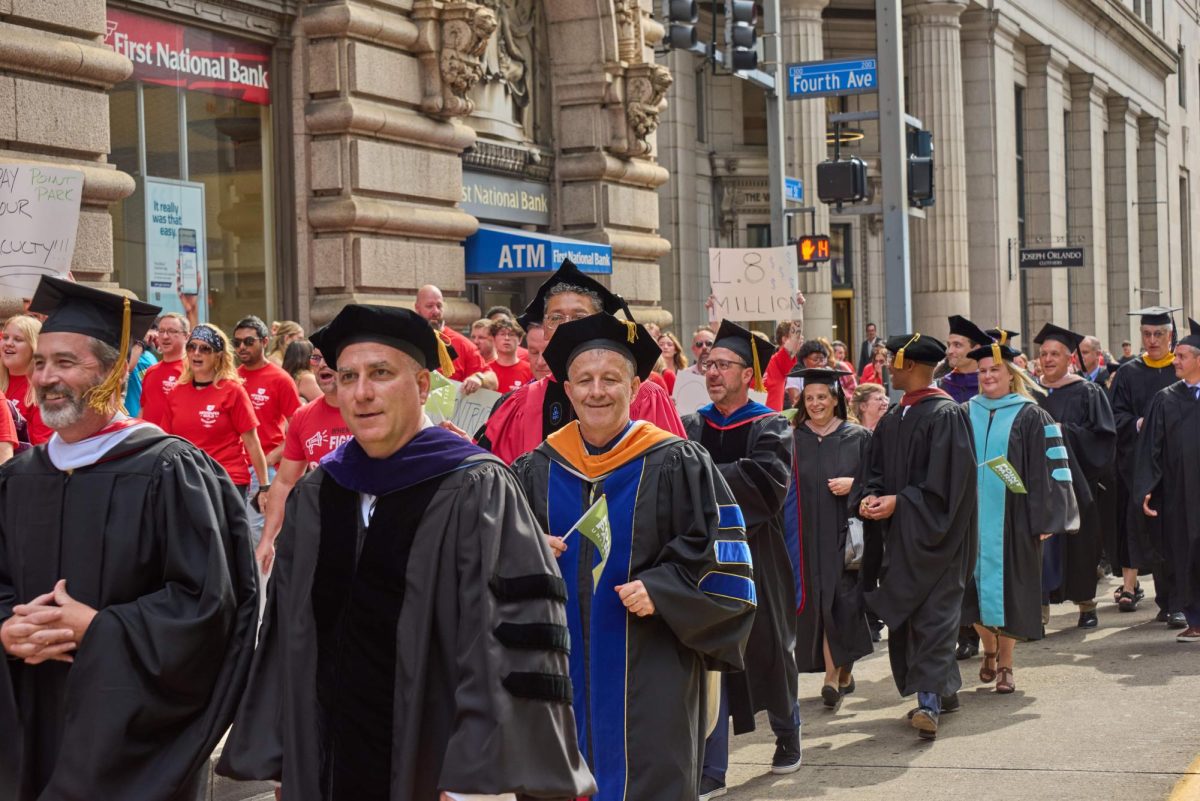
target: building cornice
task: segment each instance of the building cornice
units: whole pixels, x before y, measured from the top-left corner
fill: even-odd
[[[1178,71],[1178,55],[1131,10],[1117,0],[1062,0],[1094,25],[1102,34],[1120,44],[1140,61],[1152,69],[1161,79]]]
[[[299,13],[300,0],[118,0],[108,4],[131,11],[149,11],[157,14],[177,17],[182,16],[225,29],[235,29],[247,35],[274,38],[287,34],[290,23]]]

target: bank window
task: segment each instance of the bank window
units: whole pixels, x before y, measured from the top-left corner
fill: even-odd
[[[236,321],[249,313],[270,318],[275,312],[275,281],[272,125],[268,46],[110,7],[106,43],[134,61],[133,75],[110,92],[111,162],[136,180],[135,193],[112,207],[114,234],[114,281],[157,306],[187,314],[191,322],[211,321],[229,332]]]
[[[751,248],[765,248],[771,246],[771,227],[769,223],[749,223],[746,227],[746,247]]]

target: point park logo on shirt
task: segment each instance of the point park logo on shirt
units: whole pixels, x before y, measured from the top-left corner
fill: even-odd
[[[161,387],[164,394],[168,394],[173,391],[177,383],[178,376],[171,376],[162,382]]]
[[[211,428],[218,421],[221,412],[215,405],[210,404],[204,409],[199,412],[202,424],[206,428]]]
[[[265,387],[258,387],[250,396],[251,400],[256,410],[260,410],[270,399]]]

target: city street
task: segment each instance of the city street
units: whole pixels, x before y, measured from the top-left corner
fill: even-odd
[[[1085,632],[1076,628],[1074,605],[1055,606],[1046,640],[1016,648],[1016,694],[1001,697],[978,683],[979,658],[960,663],[964,674],[961,712],[944,716],[937,742],[921,741],[903,718],[914,702],[898,698],[889,671],[885,643],[856,669],[857,689],[836,714],[827,713],[818,697],[820,675],[801,676],[804,767],[788,777],[768,773],[774,742],[764,718],[755,734],[732,739],[728,800],[823,799],[830,801],[986,801],[1015,798],[1067,801],[1196,801],[1200,796],[1200,732],[1193,700],[1200,695],[1200,647],[1175,642],[1175,632],[1154,621],[1153,585],[1144,581],[1148,596],[1135,613],[1119,614],[1110,599],[1114,580],[1101,582],[1100,628]],[[218,780],[214,787],[213,801],[269,801],[263,785],[244,786]]]

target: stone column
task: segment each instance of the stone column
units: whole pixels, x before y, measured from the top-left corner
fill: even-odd
[[[477,229],[475,218],[457,208],[462,184],[461,152],[475,142],[475,133],[460,121],[473,108],[467,95],[477,76],[478,57],[497,24],[493,12],[464,0],[422,0],[400,5],[370,5],[352,0],[307,5],[298,25],[303,41],[297,52],[304,81],[296,86],[307,100],[297,158],[303,160],[310,180],[298,202],[304,210],[300,233],[305,242],[313,291],[310,319],[318,325],[328,320],[347,302],[371,302],[411,307],[417,287],[427,283],[439,285],[447,297],[446,320],[457,325],[477,317],[479,310],[465,300],[464,254],[459,242]]]
[[[1063,54],[1049,46],[1034,46],[1026,49],[1027,70],[1025,152],[1026,198],[1026,247],[1059,247],[1066,244],[1066,186],[1064,140],[1064,72],[1068,63]],[[1025,294],[1026,317],[1023,334],[1030,338],[1047,322],[1070,326],[1067,277],[1061,269],[1027,270]]]
[[[1093,75],[1077,74],[1070,75],[1071,109],[1069,117],[1068,192],[1068,243],[1085,249],[1085,267],[1069,269],[1071,310],[1070,317],[1074,331],[1103,337],[1109,332],[1108,275],[1105,187],[1105,133],[1107,125],[1106,85]]]
[[[903,5],[906,24],[905,59],[909,100],[908,112],[922,121],[933,136],[936,204],[926,210],[926,220],[913,219],[910,224],[913,322],[915,330],[945,334],[947,315],[970,311],[968,255],[967,180],[964,140],[963,86],[960,16],[967,6],[966,0],[920,0]]]
[[[107,91],[132,73],[132,62],[102,44],[106,29],[105,0],[78,0],[54,3],[43,0],[0,0],[0,15],[5,23],[0,43],[0,164],[19,163],[71,168],[83,172],[82,201],[72,272],[79,281],[112,289],[108,279],[112,270],[113,234],[109,205],[131,195],[135,188],[134,179],[105,162],[111,146]],[[0,313],[6,316],[20,309],[20,298],[0,298]]]
[[[1127,98],[1115,96],[1107,98],[1108,129],[1106,157],[1106,228],[1107,234],[1109,326],[1105,343],[1113,349],[1125,338],[1130,338],[1137,328],[1137,322],[1126,315],[1131,309],[1140,308],[1134,289],[1140,282],[1140,227],[1135,203],[1138,193],[1139,107]]]
[[[652,0],[618,0],[599,4],[591,0],[558,0],[545,6],[550,28],[550,46],[558,120],[556,128],[556,181],[559,201],[554,226],[566,236],[607,243],[614,248],[611,287],[629,302],[637,320],[668,326],[672,318],[659,304],[659,259],[670,251],[670,243],[659,235],[658,189],[670,176],[655,160],[659,119],[672,78],[669,70],[653,61],[653,46],[663,38],[663,27],[651,18]]]
[[[1014,22],[999,12],[975,9],[962,14],[962,58],[965,138],[971,143],[971,157],[966,163],[970,290],[969,317],[987,324],[1002,322],[1015,327],[1020,316],[1019,286],[1015,268],[1015,241],[1018,236],[1018,187],[1011,174],[1016,165],[1014,41],[1020,30]],[[941,156],[939,145],[934,156]]]
[[[829,231],[829,208],[817,200],[816,166],[829,157],[826,136],[828,126],[825,99],[793,100],[786,103],[784,126],[786,138],[785,161],[787,174],[802,179],[805,188],[806,204],[816,207],[815,232],[820,233]],[[830,0],[782,0],[781,15],[782,50],[784,63],[821,60],[824,56],[822,12]],[[804,314],[806,337],[830,336],[833,324],[831,274],[827,265],[822,265],[816,273],[802,273],[800,285],[807,298]],[[805,214],[803,225],[808,225],[809,216]],[[844,336],[855,336],[854,332],[842,332]]]
[[[1171,288],[1170,282],[1168,204],[1168,181],[1167,144],[1169,128],[1166,122],[1158,118],[1144,115],[1139,118],[1139,141],[1137,162],[1138,190],[1136,211],[1139,223],[1140,251],[1140,279],[1135,287],[1134,299],[1138,306],[1168,305]]]

